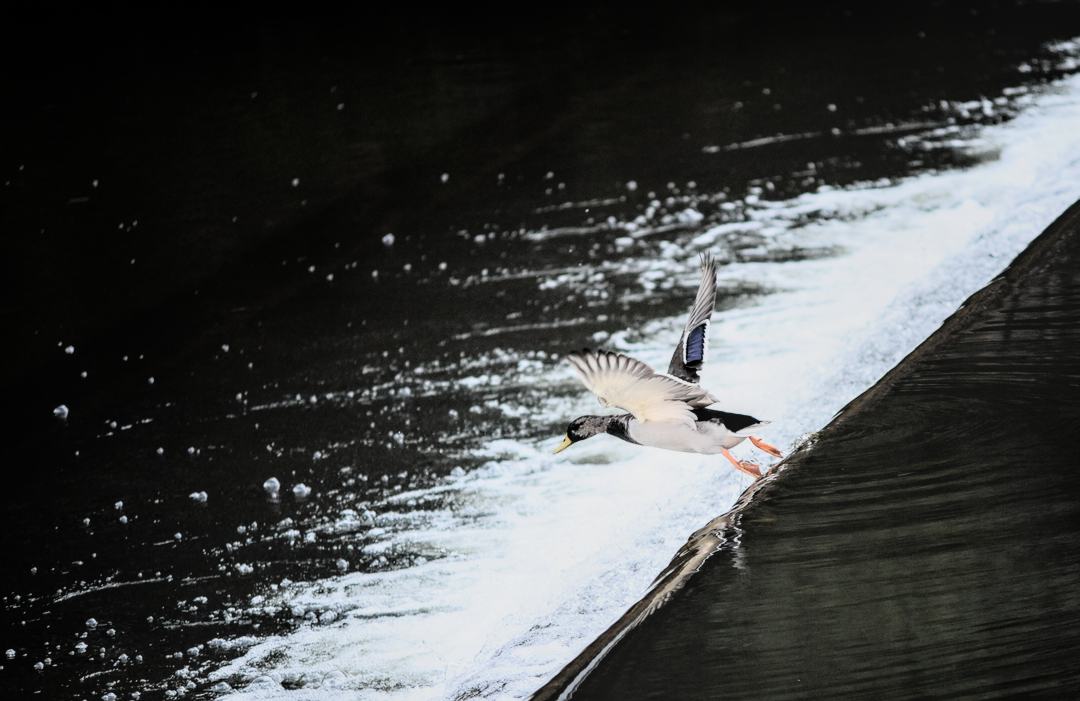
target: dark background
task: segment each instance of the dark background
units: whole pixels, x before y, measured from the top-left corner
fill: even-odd
[[[28,2],[9,11],[3,34],[2,192],[0,206],[5,252],[2,322],[9,338],[0,379],[36,412],[54,405],[44,390],[55,373],[49,362],[57,342],[136,334],[161,343],[185,324],[211,324],[230,308],[289,291],[299,277],[279,268],[282,257],[365,256],[386,230],[443,231],[492,205],[481,199],[470,212],[469,194],[513,163],[526,178],[538,152],[576,146],[575,170],[599,178],[661,162],[675,166],[681,156],[630,111],[618,115],[620,124],[591,123],[590,102],[665,71],[692,71],[703,54],[721,53],[729,68],[750,84],[765,76],[782,83],[792,61],[810,63],[822,78],[808,86],[826,96],[841,84],[868,93],[892,76],[898,44],[920,47],[929,72],[955,40],[1008,27],[1007,46],[1075,18],[1071,3],[986,3],[916,2],[885,9],[850,3],[766,3],[605,9],[555,4],[531,9],[490,4],[454,9],[407,5],[361,11],[304,6],[291,13],[257,7],[167,6],[32,9]],[[763,115],[735,130],[763,134],[789,115]],[[672,113],[673,126],[696,134],[705,124],[701,115]],[[522,203],[505,197],[497,205],[511,211]],[[454,172],[446,188],[438,180],[443,171]]]

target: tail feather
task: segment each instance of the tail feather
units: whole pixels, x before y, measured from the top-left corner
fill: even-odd
[[[735,436],[748,437],[758,430],[760,428],[771,423],[771,421],[764,420],[750,425],[733,432]]]

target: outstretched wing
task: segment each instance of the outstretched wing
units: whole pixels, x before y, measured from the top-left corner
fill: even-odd
[[[568,360],[578,373],[586,387],[600,398],[602,404],[618,407],[629,412],[640,421],[693,423],[695,419],[692,408],[711,404],[716,400],[698,386],[667,375],[655,373],[648,365],[622,354],[605,351],[592,351],[587,349],[569,355]]]
[[[700,377],[699,373],[707,355],[707,336],[711,317],[715,304],[716,282],[716,262],[708,252],[701,256],[702,278],[688,320],[669,366],[668,374],[691,383],[697,383]]]

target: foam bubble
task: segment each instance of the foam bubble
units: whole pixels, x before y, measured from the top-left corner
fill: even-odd
[[[281,485],[279,480],[275,477],[270,477],[264,481],[262,486],[265,492],[272,497],[276,497],[280,490]]]

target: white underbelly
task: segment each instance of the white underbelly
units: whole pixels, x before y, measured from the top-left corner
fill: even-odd
[[[700,423],[692,427],[682,423],[652,422],[639,422],[631,419],[627,427],[629,435],[633,440],[643,445],[677,451],[707,454],[719,453],[724,449],[734,447],[746,438],[736,435],[720,425],[712,423]]]

